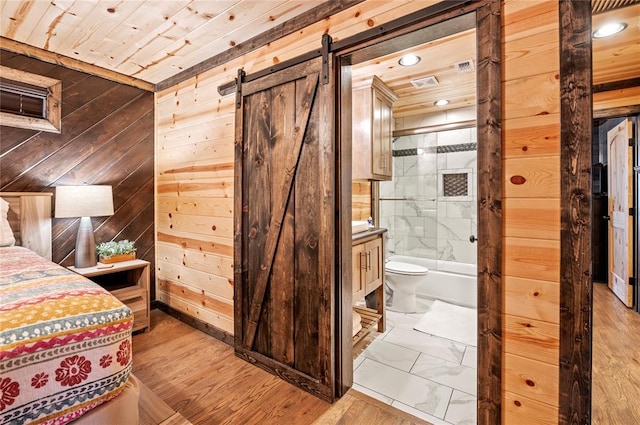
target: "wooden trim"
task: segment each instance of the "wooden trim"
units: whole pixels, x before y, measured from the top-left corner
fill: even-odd
[[[559,4],[560,40],[560,87],[561,155],[560,159],[561,187],[560,301],[559,394],[558,424],[589,424],[591,420],[591,352],[592,327],[591,318],[592,301],[591,262],[591,179],[592,83],[591,68],[592,54],[590,2],[567,0],[561,0]]]
[[[347,9],[360,3],[365,0],[333,0],[324,3],[275,27],[256,36],[204,61],[160,82],[155,85],[155,91],[161,91],[171,87],[197,75],[258,49],[270,43],[304,28],[314,23],[327,18],[345,9]]]
[[[338,191],[335,205],[338,209],[336,228],[336,270],[336,306],[335,319],[337,336],[335,353],[336,367],[336,397],[340,397],[346,393],[353,384],[353,355],[352,320],[352,253],[351,242],[352,234],[351,230],[352,210],[352,145],[351,141],[352,129],[352,88],[351,67],[343,60],[334,59],[334,64],[338,64],[334,70],[337,75],[335,80],[340,92],[340,97],[336,104],[336,123],[337,127],[336,150],[338,154],[336,168],[336,187]]]
[[[611,108],[599,110],[594,110],[593,114],[593,118],[605,118],[621,116],[635,115],[640,113],[640,104],[636,105],[633,105],[615,108]]]
[[[445,21],[451,18],[458,17],[475,10],[490,0],[483,0],[475,2],[471,0],[448,0],[438,2],[420,10],[381,25],[359,33],[345,39],[334,42],[332,46],[332,51],[339,51],[345,56],[349,53],[353,53],[351,57],[362,51],[366,51],[368,47],[387,41],[393,40],[390,44],[395,44],[394,49],[398,50],[397,45],[399,41],[406,43],[414,38],[409,36],[409,40],[398,40],[401,36]],[[375,51],[376,56],[358,57],[359,61],[364,61],[383,54],[386,49]],[[441,36],[447,33],[444,31]],[[353,65],[357,61],[352,61]]]
[[[355,52],[351,56],[352,64],[360,63],[401,50],[398,46],[405,45],[407,42],[405,38],[409,40],[416,38],[414,24],[419,21],[421,28],[416,31],[423,31],[424,33],[420,38],[424,43],[453,35],[474,28],[476,24],[473,14],[469,13],[460,13],[465,6],[465,1],[458,1],[457,5],[449,2],[441,2],[409,16],[406,20],[408,27],[403,29],[403,34],[397,35],[390,39],[388,43],[381,43],[377,42]],[[417,18],[416,14],[420,14],[423,16],[431,16],[430,20],[434,21],[433,25],[423,26],[425,23]],[[444,13],[456,19],[448,20],[442,20],[441,15]],[[351,39],[347,39],[341,42],[336,42],[338,49],[342,43],[348,44]],[[359,34],[351,38],[367,38],[366,35]],[[384,31],[389,32],[389,25],[384,25]],[[375,30],[373,34],[379,35],[380,31]]]
[[[0,48],[9,51],[31,57],[50,63],[61,65],[68,68],[92,74],[109,80],[127,85],[133,86],[146,91],[153,92],[155,86],[151,83],[110,70],[65,56],[2,37],[0,37]]]
[[[640,77],[638,78],[634,78],[630,79],[611,82],[599,84],[593,86],[593,93],[597,93],[618,90],[629,88],[638,87],[640,86]]]
[[[188,325],[213,337],[232,347],[234,346],[234,336],[231,334],[205,322],[201,320],[181,312],[169,306],[158,300],[151,301],[151,309],[158,309]]]
[[[501,120],[502,103],[501,42],[501,0],[495,0],[477,10],[477,88],[478,198],[478,371],[482,371],[478,376],[478,409],[477,424],[482,425],[500,424],[502,420],[501,394],[502,374],[502,230],[502,143]]]

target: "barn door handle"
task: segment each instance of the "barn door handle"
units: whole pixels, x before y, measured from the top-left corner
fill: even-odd
[[[477,240],[478,242],[478,240],[475,235],[471,235],[469,238],[469,240],[471,243],[475,243]]]

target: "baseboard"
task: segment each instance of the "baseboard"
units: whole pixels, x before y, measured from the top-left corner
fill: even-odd
[[[190,326],[191,326],[223,342],[232,347],[234,346],[234,336],[231,334],[207,323],[201,320],[188,315],[165,304],[155,299],[151,304],[151,309],[158,309]]]

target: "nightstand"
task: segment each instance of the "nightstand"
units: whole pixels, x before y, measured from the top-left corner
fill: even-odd
[[[150,324],[150,302],[149,298],[150,272],[150,262],[137,259],[109,264],[98,263],[97,266],[81,268],[71,266],[67,267],[74,272],[88,278],[107,290],[131,309],[134,315],[134,322],[133,331],[143,330],[148,331]]]

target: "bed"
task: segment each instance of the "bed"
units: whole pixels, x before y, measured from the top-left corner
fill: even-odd
[[[138,424],[139,383],[131,373],[132,363],[131,339],[134,315],[127,307],[101,287],[87,279],[51,262],[51,194],[12,193],[0,192],[0,424],[46,423],[53,424]]]

